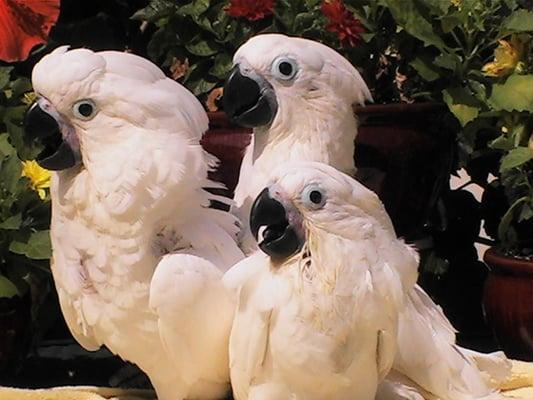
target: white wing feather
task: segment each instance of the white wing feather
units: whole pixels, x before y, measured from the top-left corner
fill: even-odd
[[[408,300],[405,309],[400,316],[398,340],[398,352],[395,360],[394,369],[404,374],[428,391],[444,400],[460,400],[488,398],[500,398],[498,394],[494,393],[487,383],[487,379],[479,369],[471,354],[455,344],[455,331],[440,309],[418,285],[408,293]],[[499,369],[499,376],[505,375],[505,370],[511,366],[503,359]],[[491,367],[495,369],[495,364],[491,362]]]
[[[182,379],[191,385],[198,376],[208,377],[216,381],[224,382],[229,373],[227,347],[233,314],[234,305],[232,297],[222,284],[222,273],[214,264],[202,258],[186,254],[172,254],[164,257],[159,263],[152,279],[150,290],[150,306],[157,314],[159,319],[158,323],[160,336],[164,346],[173,359],[177,370],[182,372]]]

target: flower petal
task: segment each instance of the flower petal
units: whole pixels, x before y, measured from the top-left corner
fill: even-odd
[[[8,62],[20,61],[26,59],[34,46],[46,42],[51,28],[57,21],[59,14],[59,0],[0,0],[0,60]]]

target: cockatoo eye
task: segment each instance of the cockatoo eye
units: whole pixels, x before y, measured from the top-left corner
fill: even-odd
[[[279,79],[287,81],[293,79],[296,75],[298,71],[298,66],[295,60],[287,57],[281,57],[276,59],[272,65],[272,74]]]
[[[324,206],[326,202],[326,194],[323,189],[316,185],[311,185],[306,187],[303,191],[301,195],[301,200],[304,205],[310,208],[314,209],[318,209]]]
[[[92,100],[88,99],[84,99],[77,102],[73,105],[72,110],[75,117],[84,120],[89,120],[93,118],[97,111],[96,105]]]

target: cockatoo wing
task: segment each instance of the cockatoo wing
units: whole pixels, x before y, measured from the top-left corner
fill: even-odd
[[[151,282],[149,304],[158,317],[159,332],[163,345],[174,361],[177,370],[181,371],[183,380],[189,384],[193,384],[195,378],[201,376],[224,382],[229,372],[227,348],[233,315],[234,303],[231,295],[222,284],[222,272],[212,263],[200,257],[188,254],[173,254],[163,257],[157,266]]]
[[[204,216],[194,222],[195,225],[188,231],[186,239],[190,244],[190,248],[186,249],[187,253],[201,257],[211,262],[223,273],[245,256],[236,244],[239,227],[237,219],[228,213],[220,210],[206,208],[203,210]]]
[[[398,352],[395,360],[394,369],[404,374],[428,391],[444,400],[465,400],[475,398],[499,398],[497,394],[493,394],[485,376],[479,369],[471,354],[455,344],[455,331],[440,309],[418,285],[409,292],[405,310],[400,314],[398,340]],[[505,375],[505,370],[511,367],[503,360],[499,365],[500,369],[499,376]],[[490,363],[492,369],[499,363]]]
[[[273,306],[275,302],[276,292],[272,292],[270,297],[272,301],[264,301],[264,296],[269,294],[258,291],[264,271],[268,271],[269,259],[263,252],[257,251],[231,268],[225,275],[223,280],[226,287],[239,297],[235,313],[237,314],[233,322],[229,351],[232,386],[235,399],[248,399],[250,387],[256,374],[264,360],[267,350],[269,332]]]

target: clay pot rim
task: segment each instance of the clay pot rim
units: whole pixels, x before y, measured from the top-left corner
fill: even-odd
[[[527,275],[533,277],[533,260],[527,260],[505,255],[492,246],[484,254],[483,258],[484,262],[490,266],[492,271],[499,272],[505,272],[514,274]]]

